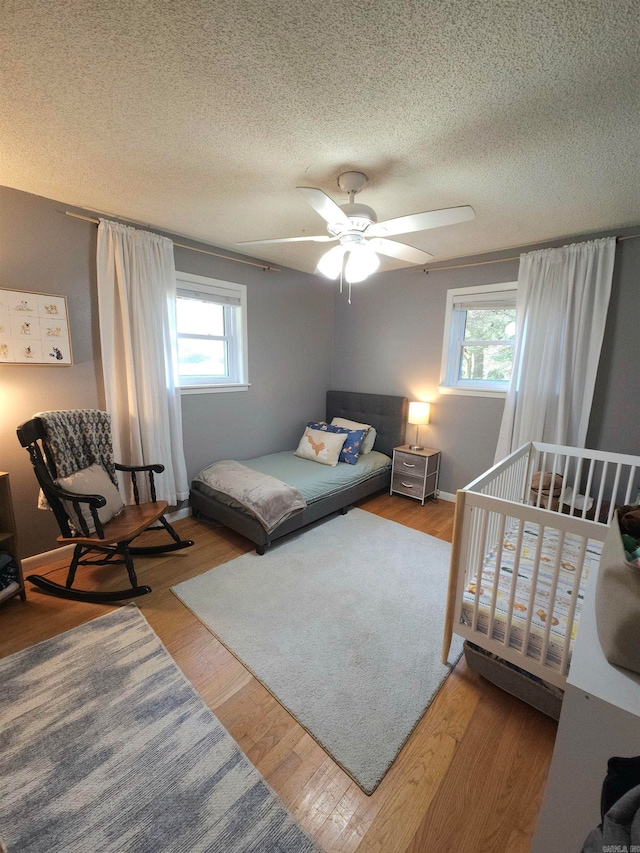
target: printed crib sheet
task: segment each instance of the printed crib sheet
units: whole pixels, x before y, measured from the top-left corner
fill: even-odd
[[[569,534],[565,536],[561,559],[561,567],[554,604],[550,615],[550,595],[552,578],[561,531],[545,527],[540,558],[540,565],[527,652],[530,657],[540,660],[547,619],[552,620],[546,663],[556,669],[560,666],[567,627],[567,620],[581,543],[581,538]],[[531,584],[539,533],[538,525],[525,523],[521,549],[509,642],[509,646],[521,651],[524,641],[524,631],[528,612]],[[504,642],[512,580],[515,563],[518,527],[505,535],[498,581],[498,589],[492,636],[500,642]],[[496,573],[496,563],[498,550],[497,545],[485,558],[482,574],[477,629],[487,635]],[[588,539],[582,576],[579,589],[571,640],[572,649],[582,605],[585,583],[591,569],[598,565],[603,543]],[[471,626],[477,585],[477,573],[464,590],[462,616],[464,623]]]

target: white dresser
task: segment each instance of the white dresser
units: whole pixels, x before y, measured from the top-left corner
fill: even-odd
[[[640,675],[611,665],[606,661],[598,639],[595,616],[595,597],[597,573],[593,572],[589,578],[560,718],[558,731],[545,796],[531,850],[536,853],[579,853],[587,836],[600,822],[600,798],[609,758],[614,756],[629,757],[640,755]]]

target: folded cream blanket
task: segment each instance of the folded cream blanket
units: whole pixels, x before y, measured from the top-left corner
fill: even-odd
[[[211,465],[202,471],[196,478],[215,491],[218,499],[230,505],[239,505],[258,520],[269,534],[292,515],[303,510],[308,505],[299,491],[274,477],[251,469],[234,460],[222,460]]]

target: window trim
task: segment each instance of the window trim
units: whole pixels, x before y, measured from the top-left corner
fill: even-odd
[[[231,335],[216,336],[217,339],[229,340],[228,355],[229,361],[234,368],[232,380],[213,382],[191,382],[183,385],[178,371],[179,386],[181,395],[242,391],[248,390],[250,386],[248,379],[247,299],[247,286],[242,284],[184,272],[176,271],[176,298],[180,292],[190,291],[223,298],[218,302],[214,299],[210,300],[222,305],[225,298],[239,308],[239,312],[230,312],[234,327]],[[176,342],[178,337],[176,324]],[[235,341],[236,346],[231,345]]]
[[[459,337],[454,337],[456,318],[462,314],[454,308],[455,302],[468,301],[472,304],[465,310],[471,310],[474,302],[482,303],[483,308],[487,308],[487,302],[498,302],[500,293],[512,293],[515,305],[517,290],[517,281],[452,289],[447,290],[444,332],[439,391],[443,394],[455,394],[504,398],[507,392],[506,382],[487,380],[478,385],[478,380],[460,380],[452,381],[451,376],[454,364],[458,365]]]

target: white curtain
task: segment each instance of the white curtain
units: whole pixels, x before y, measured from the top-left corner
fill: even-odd
[[[180,398],[177,380],[175,312],[176,282],[172,240],[106,220],[99,220],[97,249],[97,280],[102,361],[107,409],[111,415],[116,460],[131,465],[158,463],[165,465],[165,471],[156,477],[157,497],[174,505],[188,496],[188,483],[183,449]]]
[[[615,251],[615,238],[606,238],[589,242],[533,252],[521,255],[518,279],[517,310],[517,329],[512,376],[507,396],[496,454],[496,462],[530,439],[584,448],[610,295]]]

